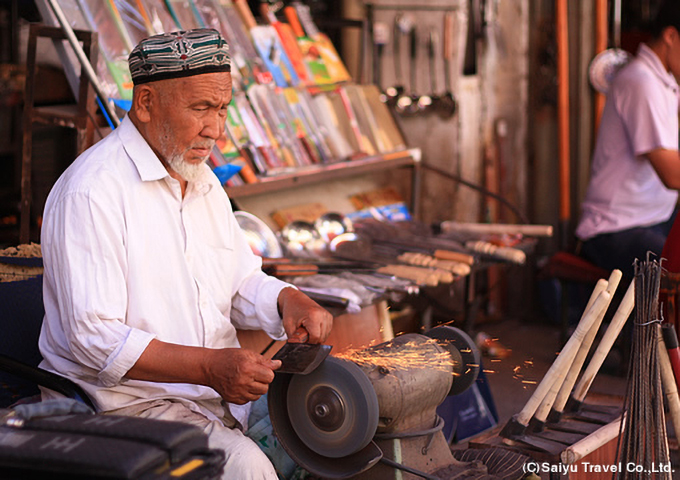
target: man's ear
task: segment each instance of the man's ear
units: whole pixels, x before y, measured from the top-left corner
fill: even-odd
[[[670,26],[666,26],[662,32],[662,37],[664,44],[668,46],[668,47],[672,46],[673,42],[678,40],[678,36],[679,34],[677,28]]]
[[[133,95],[132,107],[138,120],[143,123],[148,123],[151,119],[151,109],[155,100],[156,94],[155,90],[149,84],[143,84],[135,87]]]

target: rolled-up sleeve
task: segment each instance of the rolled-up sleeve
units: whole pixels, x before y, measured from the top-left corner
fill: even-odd
[[[279,294],[283,288],[291,287],[291,285],[275,278],[267,275],[261,271],[255,271],[244,280],[233,300],[232,321],[237,328],[246,329],[262,329],[271,337],[278,340],[285,339],[286,337],[281,318],[278,313],[277,302]]]

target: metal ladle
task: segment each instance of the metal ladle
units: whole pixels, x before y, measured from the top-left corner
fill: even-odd
[[[339,213],[330,212],[322,215],[314,221],[314,226],[326,244],[329,245],[332,240],[344,233],[353,231],[352,223],[350,219]]]
[[[450,65],[452,54],[452,49],[451,45],[453,38],[453,13],[447,12],[444,17],[444,31],[443,52],[445,85],[446,91],[440,99],[437,111],[442,118],[450,118],[455,114],[457,107],[457,103],[451,91]]]
[[[411,33],[411,82],[413,90],[412,95],[412,102],[410,112],[413,115],[423,113],[430,109],[432,103],[432,99],[430,95],[424,94],[420,96],[416,94],[417,89],[416,82],[418,67],[417,69],[417,64],[418,38],[419,40],[416,27],[414,27]]]
[[[309,257],[321,255],[325,250],[325,243],[312,223],[300,220],[289,222],[280,232],[280,240],[289,255],[295,257]]]
[[[400,27],[400,32],[409,34],[410,38],[410,52],[409,56],[411,60],[409,64],[409,80],[408,91],[404,90],[401,95],[397,98],[395,109],[397,113],[404,116],[411,116],[417,108],[417,104],[413,106],[413,102],[417,102],[417,98],[414,91],[415,83],[415,67],[414,62],[415,49],[414,45],[415,39],[415,28],[410,18],[403,14],[399,23]]]
[[[393,59],[394,63],[396,80],[397,84],[394,86],[387,87],[385,91],[386,97],[386,103],[390,106],[395,107],[399,98],[404,94],[404,87],[399,83],[403,77],[403,74],[401,66],[401,43],[400,38],[402,34],[400,25],[403,15],[398,13],[395,17],[393,27]]]
[[[429,36],[428,45],[428,51],[429,71],[431,94],[430,93],[431,101],[430,108],[435,111],[439,108],[440,98],[436,91],[438,91],[436,73],[435,54],[438,41],[437,35],[435,31],[431,31]]]

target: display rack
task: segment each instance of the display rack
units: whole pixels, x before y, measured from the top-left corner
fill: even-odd
[[[321,164],[284,170],[280,170],[274,175],[263,177],[256,183],[224,188],[232,199],[275,192],[306,185],[355,176],[373,172],[404,168],[411,168],[411,201],[410,210],[416,217],[419,210],[421,163],[421,149],[413,148],[396,152],[335,163],[322,165]]]
[[[274,193],[309,185],[400,169],[410,170],[410,212],[417,216],[420,193],[420,149],[407,149],[401,131],[386,106],[381,101],[379,88],[369,84],[355,84],[326,36],[317,30],[303,7],[285,12],[291,27],[297,26],[291,48],[305,51],[303,46],[322,47],[326,76],[315,77],[303,86],[284,79],[274,87],[270,81],[259,83],[255,73],[269,54],[256,53],[256,49],[263,39],[257,34],[266,31],[278,39],[276,27],[282,22],[273,15],[267,25],[258,25],[245,2],[236,2],[231,6],[215,0],[205,0],[203,10],[189,10],[177,28],[192,28],[209,24],[229,37],[235,58],[241,58],[246,68],[239,69],[239,79],[230,111],[225,144],[219,146],[220,151],[211,156],[211,166],[216,169],[236,160],[243,164],[241,173],[225,181],[225,190],[234,199]],[[39,8],[49,24],[57,24],[49,4],[60,3],[69,14],[69,23],[94,29],[105,29],[108,33],[101,57],[108,60],[97,65],[101,75],[116,78],[110,62],[120,59],[126,41],[112,37],[130,27],[128,18],[102,9],[100,23],[92,21],[101,4],[91,1],[39,0]],[[68,55],[62,55],[62,62],[73,75],[78,70],[78,62]],[[168,2],[153,0],[160,7],[170,7]],[[70,49],[61,53],[70,54]]]

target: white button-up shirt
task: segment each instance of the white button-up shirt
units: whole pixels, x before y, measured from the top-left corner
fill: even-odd
[[[204,412],[206,404],[217,417],[222,417],[217,392],[207,386],[140,381],[123,378],[154,337],[168,343],[214,348],[239,347],[235,329],[262,329],[275,339],[286,337],[276,304],[280,290],[289,285],[261,272],[261,259],[253,254],[234,216],[227,195],[207,165],[201,179],[189,184],[183,199],[179,182],[171,177],[131,121],[126,117],[117,129],[78,158],[58,180],[47,199],[41,240],[45,266],[44,287],[45,316],[39,343],[44,360],[40,366],[73,379],[84,388],[100,410],[107,411],[159,399],[178,399]]]
[[[672,74],[667,71],[655,53],[644,43],[639,46],[637,56],[617,74],[608,93],[593,158],[590,182],[582,208],[582,215],[576,233],[579,238],[586,240],[600,234],[614,232],[661,223],[669,219],[674,209],[678,196],[677,192],[666,188],[650,163],[643,155],[659,148],[677,150],[679,146],[678,127],[679,96],[678,85]]]

